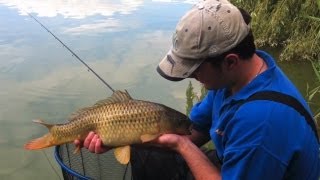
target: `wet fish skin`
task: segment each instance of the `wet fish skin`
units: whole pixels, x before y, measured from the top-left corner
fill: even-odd
[[[33,150],[34,149],[40,149],[65,143],[72,142],[76,139],[83,140],[91,130],[99,135],[104,145],[112,147],[119,147],[119,151],[115,151],[115,154],[118,161],[124,164],[128,161],[127,154],[130,149],[128,150],[126,146],[150,141],[165,133],[186,134],[190,134],[189,128],[190,122],[187,116],[175,110],[161,104],[151,102],[132,99],[127,92],[116,91],[110,98],[98,102],[94,106],[82,109],[71,115],[68,123],[64,124],[51,125],[39,120],[35,122],[45,125],[49,129],[49,133],[37,139],[31,141],[25,145],[25,149]],[[117,156],[124,156],[125,159],[118,158]],[[120,151],[121,147],[126,152]]]

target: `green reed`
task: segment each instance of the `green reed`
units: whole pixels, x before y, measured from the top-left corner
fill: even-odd
[[[232,2],[250,12],[253,19],[251,24],[256,40],[257,47],[272,47],[280,50],[280,56],[279,60],[312,60],[320,59],[320,37],[319,33],[320,29],[319,17],[320,17],[320,8],[316,8],[320,6],[320,0],[307,0],[303,1],[299,0],[231,0]]]

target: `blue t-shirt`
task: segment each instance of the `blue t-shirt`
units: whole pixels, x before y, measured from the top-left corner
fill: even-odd
[[[304,179],[319,179],[320,167],[320,161],[319,144],[311,128],[307,123],[303,116],[290,106],[272,101],[262,100],[257,100],[248,102],[240,106],[238,102],[246,99],[251,95],[259,91],[266,90],[271,90],[281,92],[295,97],[311,113],[310,109],[300,93],[276,64],[271,56],[265,52],[257,50],[257,54],[268,64],[268,69],[259,75],[253,80],[234,95],[228,96],[227,89],[209,91],[206,97],[199,103],[194,106],[190,114],[190,117],[196,129],[205,133],[209,133],[215,145],[219,157],[223,162],[221,173],[223,179],[241,179],[260,180],[264,179],[268,180],[273,179],[295,179],[299,180]]]

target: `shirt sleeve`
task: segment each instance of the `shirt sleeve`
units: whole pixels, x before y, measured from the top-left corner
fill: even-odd
[[[214,92],[212,91],[208,91],[208,93],[202,101],[194,105],[190,113],[190,118],[193,124],[193,128],[198,131],[208,134],[210,129],[212,120],[212,116]]]

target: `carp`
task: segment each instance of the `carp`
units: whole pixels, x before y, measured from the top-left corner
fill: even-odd
[[[48,124],[41,120],[34,120],[34,122],[41,124],[47,127],[50,132],[41,137],[33,140],[25,144],[24,149],[31,150],[41,149],[66,143],[72,142],[77,139],[84,140],[90,131],[93,131],[98,134],[104,145],[115,148],[114,150],[114,154],[117,160],[122,164],[127,164],[130,160],[130,145],[143,143],[151,141],[163,134],[170,133],[185,135],[190,134],[190,120],[187,116],[180,112],[161,104],[140,100],[136,100],[132,98],[127,91],[123,92],[118,90],[113,93],[112,96],[104,100],[98,101],[97,103],[90,107],[83,108],[71,114],[66,124]],[[81,150],[78,146],[77,150]]]

